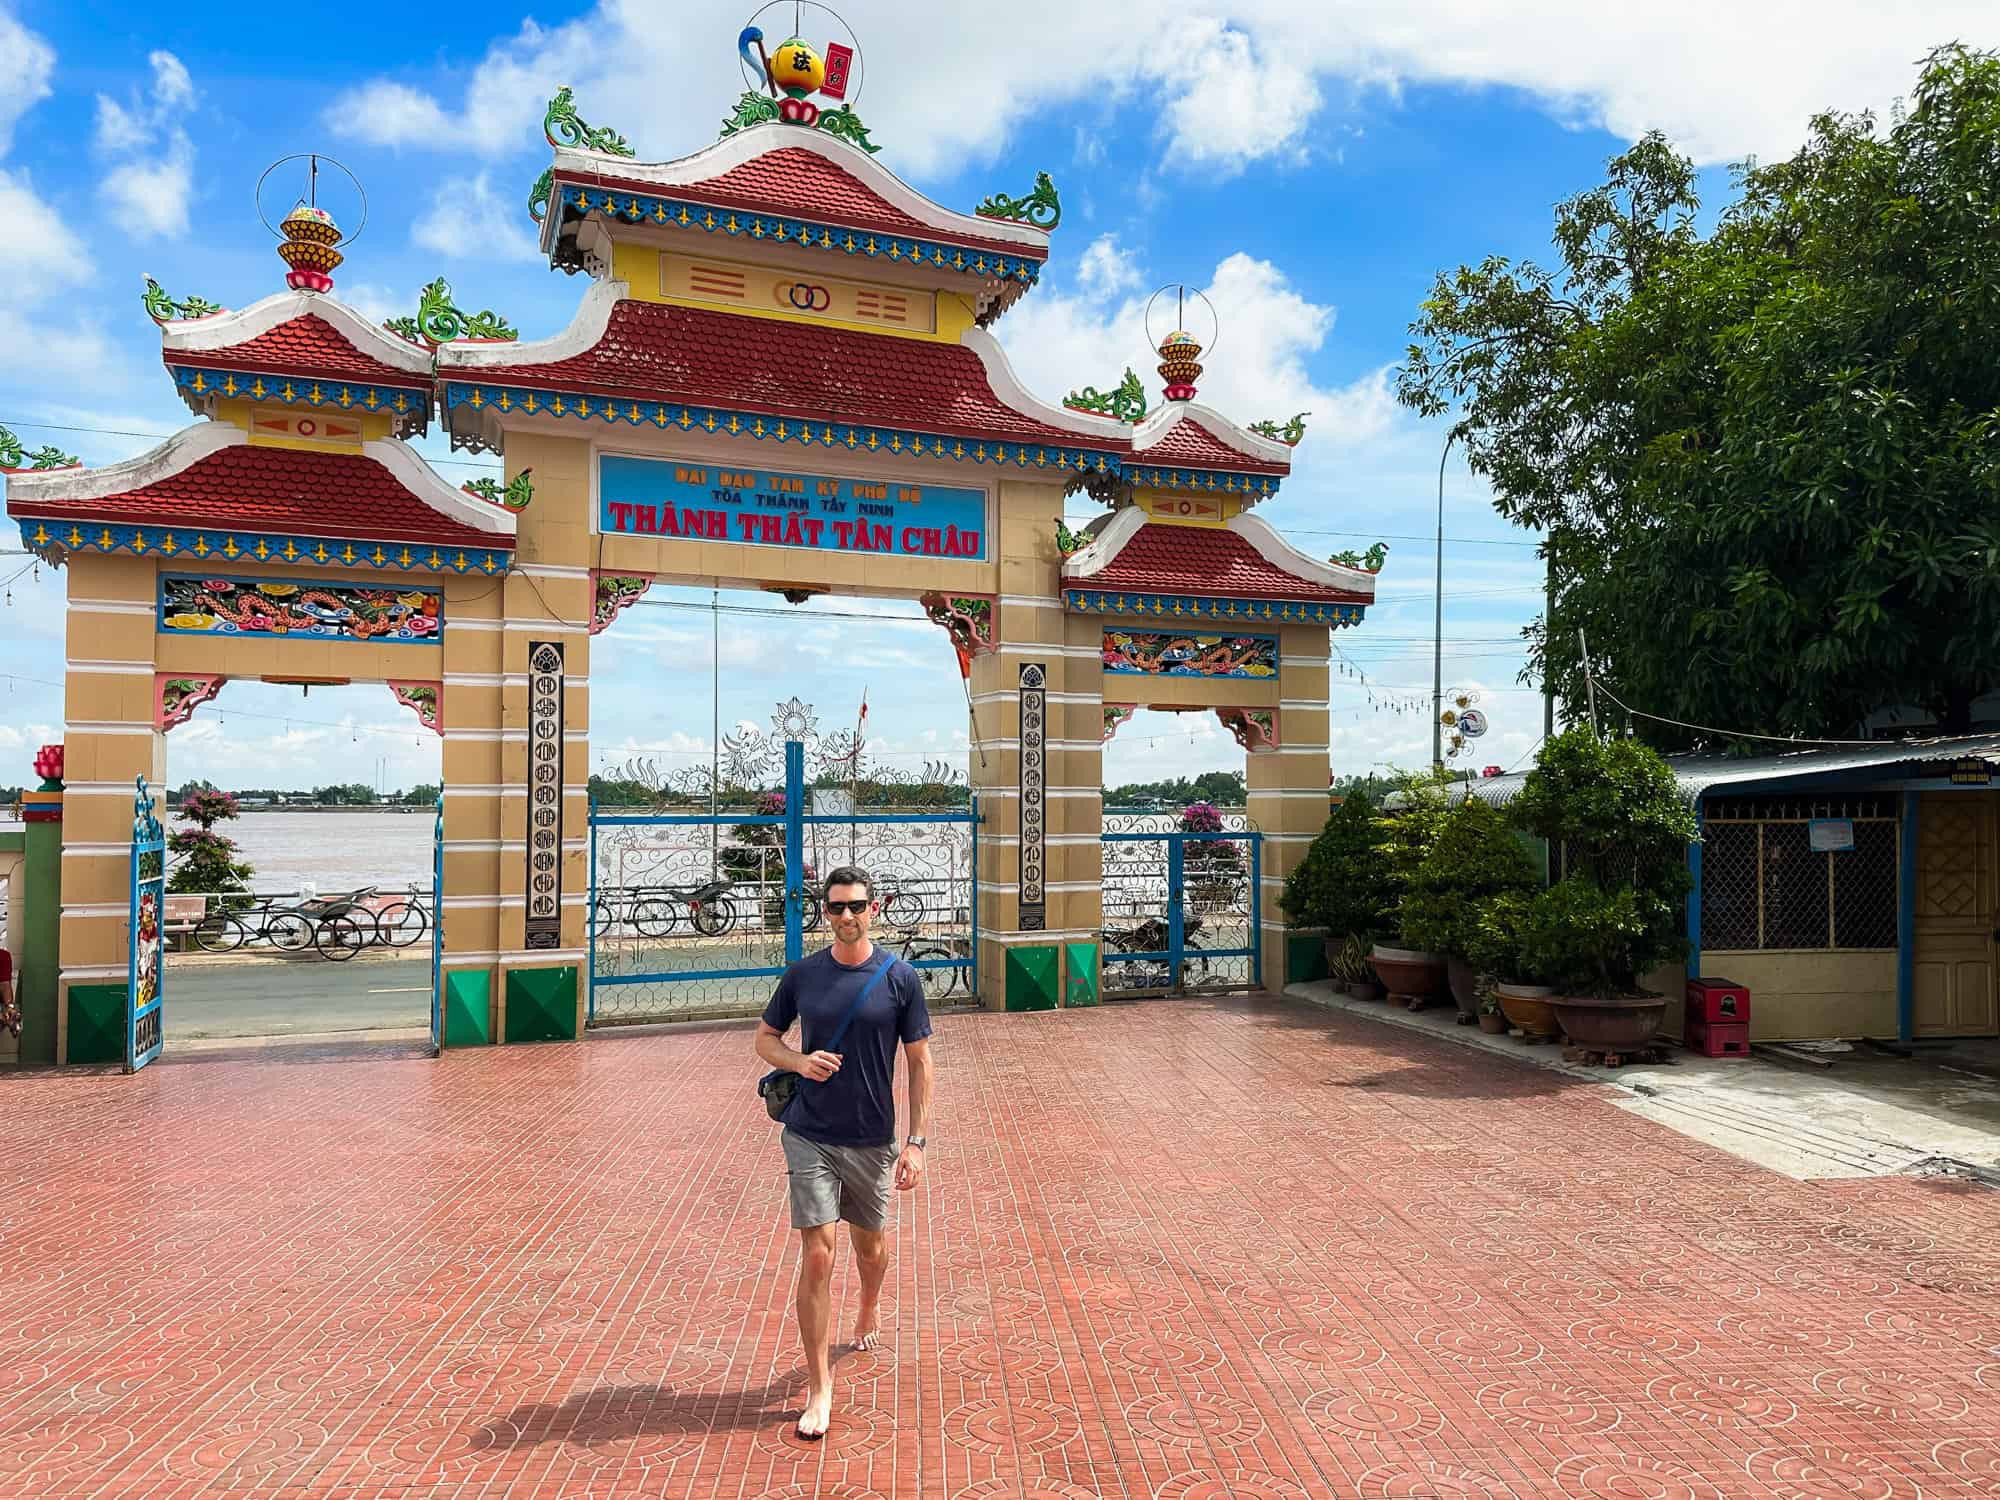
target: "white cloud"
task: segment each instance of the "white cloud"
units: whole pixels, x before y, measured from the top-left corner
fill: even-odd
[[[149,55],[153,83],[145,95],[136,90],[124,105],[104,94],[96,96],[96,150],[111,162],[100,187],[103,194],[120,212],[127,227],[146,237],[178,238],[188,233],[195,155],[193,143],[176,118],[197,100],[190,72],[174,54],[159,49]]]
[[[1197,399],[1241,423],[1310,411],[1309,430],[1319,442],[1346,445],[1364,441],[1388,429],[1396,410],[1385,366],[1346,386],[1317,387],[1307,368],[1308,359],[1321,348],[1334,323],[1335,308],[1307,300],[1276,265],[1238,251],[1219,263],[1204,291],[1219,313],[1220,337],[1212,340]],[[1052,402],[1084,384],[1109,389],[1129,366],[1140,374],[1153,406],[1160,402],[1156,352],[1149,346],[1144,328],[1146,299],[1133,294],[1115,298],[1107,288],[1138,285],[1136,274],[1112,242],[1101,239],[1086,251],[1075,294],[1047,285],[1008,314],[995,330],[1028,388]],[[1208,332],[1205,318],[1189,313],[1198,337]],[[1157,334],[1169,331],[1162,314],[1156,311]]]
[[[1941,40],[1990,32],[1991,0],[1933,0],[1921,8],[1844,0],[1681,0],[1636,0],[1609,13],[1595,0],[1539,0],[1509,9],[1504,24],[1468,14],[1462,0],[1245,0],[1223,21],[1156,0],[1115,7],[1075,5],[1071,0],[1024,0],[1016,6],[937,7],[919,24],[870,27],[857,106],[896,170],[918,179],[995,157],[1015,126],[1051,105],[1090,97],[1138,102],[1160,119],[1174,156],[1225,172],[1257,159],[1296,160],[1314,141],[1322,94],[1338,85],[1347,105],[1368,91],[1394,102],[1405,84],[1520,88],[1565,125],[1601,127],[1625,139],[1659,127],[1704,162],[1789,152],[1801,143],[1811,114],[1828,107],[1885,109],[1914,79],[1913,61]],[[667,27],[649,0],[602,0],[584,16],[552,28],[531,21],[491,44],[460,87],[444,95],[401,81],[377,78],[338,97],[325,116],[335,131],[376,144],[471,150],[494,157],[534,148],[542,105],[563,82],[573,85],[585,118],[624,130],[646,160],[676,157],[708,141],[742,86],[730,48],[741,14],[718,0],[683,5]]]
[[[1091,242],[1078,261],[1076,276],[1079,287],[1086,296],[1101,299],[1138,288],[1142,280],[1135,253],[1122,249],[1114,234],[1106,234]]]
[[[83,245],[61,215],[37,189],[25,168],[16,173],[0,169],[0,295],[23,304],[37,304],[64,288],[88,280],[93,270]]]
[[[528,263],[541,260],[532,222],[527,214],[525,189],[516,201],[507,200],[493,190],[490,172],[482,171],[469,182],[437,195],[436,205],[412,227],[412,240],[417,246],[448,257]]]
[[[1299,69],[1297,48],[1273,38],[1259,43],[1243,30],[1206,17],[1190,17],[1172,29],[1164,49],[1178,59],[1161,119],[1176,164],[1211,168],[1220,175],[1232,175],[1254,160],[1275,156],[1294,161],[1304,159],[1303,130],[1321,103],[1312,73]]]
[[[10,150],[13,127],[26,112],[50,93],[48,81],[53,71],[56,54],[43,38],[23,26],[8,12],[0,9],[0,157]]]
[[[163,155],[124,163],[109,170],[101,185],[102,193],[121,211],[125,226],[149,237],[178,238],[186,234],[189,227],[188,209],[193,189],[194,147],[185,133],[177,129],[172,131]]]
[[[384,284],[367,282],[351,283],[342,282],[340,299],[371,322],[378,323],[413,311],[417,303],[417,293],[404,293]]]

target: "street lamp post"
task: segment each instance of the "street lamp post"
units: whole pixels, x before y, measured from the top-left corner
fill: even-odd
[[[1441,655],[1442,603],[1442,573],[1444,534],[1444,469],[1451,448],[1460,434],[1460,425],[1453,425],[1441,456],[1438,477],[1437,542],[1435,573],[1434,624],[1434,683],[1432,721],[1434,773],[1441,773],[1443,768],[1441,735],[1442,689]]]

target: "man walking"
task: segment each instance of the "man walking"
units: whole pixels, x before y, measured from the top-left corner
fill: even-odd
[[[921,982],[914,968],[873,945],[868,934],[875,905],[870,877],[857,868],[841,867],[827,876],[823,898],[834,944],[789,966],[756,1029],[755,1053],[772,1067],[797,1073],[802,1081],[783,1115],[782,1144],[789,1174],[791,1221],[802,1240],[795,1308],[808,1372],[808,1397],[796,1430],[801,1438],[823,1438],[831,1421],[832,1381],[828,1343],[837,1221],[846,1220],[861,1282],[853,1344],[871,1349],[879,1336],[879,1300],[888,1269],[890,1185],[907,1192],[923,1175],[926,1120],[932,1088],[929,1017]],[[895,1048],[900,1039],[907,1059],[910,1134],[898,1149],[893,1094]],[[801,1023],[801,1050],[790,1049],[784,1038],[795,1019]],[[832,1050],[832,1038],[852,1011],[839,1051]]]

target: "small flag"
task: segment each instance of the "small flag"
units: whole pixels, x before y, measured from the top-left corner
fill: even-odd
[[[845,100],[854,50],[842,44],[829,42],[825,50],[825,78],[820,92],[833,99]]]

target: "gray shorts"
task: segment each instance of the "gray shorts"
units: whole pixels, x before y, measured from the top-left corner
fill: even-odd
[[[866,1230],[881,1231],[888,1227],[893,1175],[898,1153],[896,1146],[843,1146],[826,1144],[801,1135],[787,1125],[780,1134],[787,1165],[792,1227],[802,1229],[845,1220]]]

